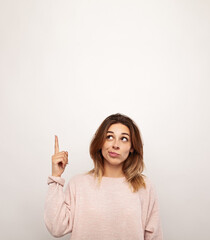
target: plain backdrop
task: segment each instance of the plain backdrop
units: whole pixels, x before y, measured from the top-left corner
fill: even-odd
[[[63,176],[67,183],[72,176],[92,169],[93,163],[89,154],[89,144],[98,126],[108,115],[119,112],[132,118],[140,128],[144,143],[144,158],[146,166],[145,173],[155,184],[160,204],[164,240],[210,240],[210,206],[210,179],[209,174],[210,162],[210,99],[209,95],[210,79],[210,1],[206,0],[149,1],[135,0],[65,0],[61,1],[49,0],[5,0],[0,2],[0,148],[1,164],[0,171],[1,177],[0,186],[1,194],[0,213],[1,239],[8,240],[47,240],[54,239],[47,231],[43,218],[44,203],[47,190],[47,178],[51,173],[51,157],[54,153],[54,135],[58,135],[60,151],[69,151],[69,164]],[[69,239],[70,234],[60,239]]]

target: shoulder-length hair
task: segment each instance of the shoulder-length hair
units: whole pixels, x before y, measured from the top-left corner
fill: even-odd
[[[131,139],[131,148],[133,148],[133,152],[130,152],[128,157],[123,163],[122,169],[125,177],[132,191],[132,192],[136,192],[142,187],[147,187],[144,180],[144,176],[142,173],[144,169],[143,152],[143,144],[140,132],[138,127],[134,121],[127,116],[119,113],[108,116],[104,121],[103,121],[97,130],[91,141],[89,149],[90,155],[94,163],[94,168],[87,173],[89,174],[93,174],[94,178],[98,178],[99,185],[104,174],[104,163],[103,156],[101,150],[104,143],[106,139],[108,129],[111,125],[116,123],[120,123],[128,127],[130,131]]]

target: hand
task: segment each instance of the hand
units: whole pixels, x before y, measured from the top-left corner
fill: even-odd
[[[58,138],[59,137],[55,136],[55,148],[54,155],[52,157],[52,176],[59,177],[61,177],[62,173],[64,172],[65,168],[68,163],[68,152],[66,151],[59,152],[59,149]]]

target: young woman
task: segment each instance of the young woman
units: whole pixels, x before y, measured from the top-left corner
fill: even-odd
[[[68,152],[63,151],[59,153],[58,138],[55,136],[55,152],[52,158],[52,175],[48,177],[48,182],[49,186],[46,198],[45,207],[44,218],[47,229],[54,237],[60,237],[71,232],[70,240],[162,240],[162,233],[159,215],[159,210],[157,198],[154,187],[147,177],[142,174],[144,169],[143,154],[143,145],[139,130],[136,124],[127,116],[120,114],[113,114],[108,117],[101,123],[92,140],[90,146],[90,155],[94,163],[94,168],[87,173],[79,174],[71,178],[64,192],[63,188],[65,180],[61,176],[68,162]]]

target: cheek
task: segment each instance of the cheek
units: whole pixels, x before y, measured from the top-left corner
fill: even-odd
[[[126,154],[130,152],[130,146],[128,146],[124,148],[125,155]]]
[[[104,143],[103,147],[102,148],[102,149],[106,149],[110,147],[111,145],[111,143],[108,142]]]
[[[104,158],[106,157],[107,153],[107,149],[109,149],[109,143],[108,145],[107,143],[103,145],[101,151]]]
[[[102,148],[101,150],[103,157],[106,150],[106,146],[105,143],[102,147]]]

